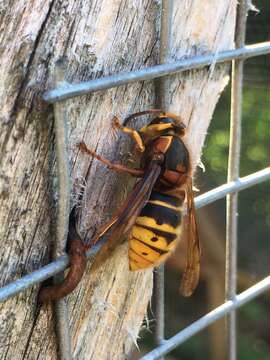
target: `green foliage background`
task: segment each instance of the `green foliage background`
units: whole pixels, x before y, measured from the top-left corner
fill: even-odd
[[[243,111],[241,157],[241,177],[264,168],[270,166],[270,76],[269,55],[248,60],[245,64],[244,75]],[[239,268],[259,278],[269,275],[270,235],[270,183],[269,181],[239,193],[239,235],[238,258]],[[238,336],[238,360],[263,360],[270,359],[270,333],[269,315],[270,303],[269,298],[255,300],[244,307],[239,311],[238,320],[239,329]],[[229,136],[230,94],[230,88],[228,87],[220,100],[210,127],[203,154],[203,160],[206,168],[203,183],[206,190],[226,182]],[[250,12],[248,17],[247,36],[246,44],[270,40],[270,3],[266,0],[257,0],[255,4],[260,11],[259,13]],[[225,217],[224,203],[216,203],[215,208],[220,217]],[[190,358],[195,359],[200,357],[198,355]]]
[[[270,165],[270,110],[269,106],[270,94],[270,75],[269,56],[251,58],[245,62],[244,77],[243,112],[241,148],[241,177]],[[269,248],[270,212],[270,199],[267,195],[270,189],[270,183],[266,182],[240,194],[239,229],[240,239],[240,257],[244,265],[248,265],[244,258],[246,248],[250,254],[254,242],[257,250]],[[207,137],[203,154],[203,161],[207,171],[202,180],[206,190],[214,187],[226,181],[229,138],[230,94],[230,87],[228,86],[217,107]],[[247,43],[252,43],[264,41],[270,38],[270,3],[266,0],[257,0],[256,5],[260,11],[259,13],[250,12],[248,17],[247,36]],[[247,245],[252,246],[249,250]]]
[[[269,55],[246,60],[244,70],[243,117],[242,127],[241,168],[241,177],[264,168],[270,166],[270,68]],[[238,257],[239,269],[258,278],[262,278],[269,274],[270,242],[270,180],[240,193],[239,198],[239,234]],[[228,161],[230,108],[230,85],[222,95],[212,120],[205,143],[202,160],[207,172],[198,175],[196,184],[203,191],[209,190],[226,182]],[[238,311],[238,360],[263,360],[270,359],[270,296],[265,296],[246,305]],[[176,296],[175,285],[179,283],[179,274],[168,273],[166,277],[166,338],[172,336],[177,332],[205,313],[207,300],[204,285],[200,285],[198,290],[192,299],[172,299]],[[247,44],[270,40],[270,0],[255,0],[254,4],[260,12],[249,12],[247,28]],[[207,331],[204,331],[173,351],[168,358],[185,360],[210,359],[210,352]],[[221,232],[225,234],[225,201],[223,200],[212,205],[221,223]],[[148,332],[143,333],[144,342],[153,348],[152,336]]]

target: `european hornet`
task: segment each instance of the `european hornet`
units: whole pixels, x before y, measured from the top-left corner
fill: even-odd
[[[186,232],[187,246],[186,266],[182,279],[180,288],[183,296],[190,296],[196,287],[199,279],[200,263],[200,247],[196,222],[192,183],[191,164],[189,153],[182,139],[185,134],[185,126],[178,116],[158,109],[153,109],[132,114],[124,120],[123,125],[120,125],[120,120],[115,116],[113,122],[115,127],[131,136],[135,142],[136,148],[141,154],[141,165],[139,169],[131,168],[110,162],[89,149],[84,142],[78,144],[81,151],[96,158],[113,170],[128,173],[133,176],[140,178],[135,185],[132,191],[116,214],[99,232],[89,244],[84,244],[82,252],[82,242],[78,241],[78,234],[71,225],[73,237],[78,243],[78,251],[73,252],[78,259],[72,266],[72,252],[70,250],[71,260],[71,266],[69,274],[63,283],[54,287],[49,296],[41,296],[42,301],[56,299],[57,293],[61,293],[61,297],[72,291],[82,277],[85,265],[85,251],[95,244],[110,230],[110,236],[97,255],[93,265],[97,267],[105,261],[119,243],[124,235],[128,235],[129,247],[128,253],[130,270],[134,271],[157,266],[165,261],[172,253],[176,247],[184,228]],[[130,120],[146,114],[156,114],[155,118],[147,125],[143,127],[138,131],[126,126]],[[183,206],[185,199],[187,210],[184,227],[182,222]],[[70,235],[71,244],[70,249],[72,250],[72,240]],[[43,293],[50,289],[44,288]],[[58,291],[64,286],[64,290]]]

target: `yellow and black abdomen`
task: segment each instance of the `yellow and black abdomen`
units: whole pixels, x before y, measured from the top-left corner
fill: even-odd
[[[161,192],[153,191],[150,198],[142,210],[131,230],[129,238],[129,259],[130,269],[131,271],[157,266],[167,258],[175,248],[181,233],[181,224],[183,199],[179,199],[173,196],[162,193]]]

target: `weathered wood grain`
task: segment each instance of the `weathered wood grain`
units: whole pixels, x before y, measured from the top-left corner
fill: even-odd
[[[160,2],[147,0],[91,0],[26,0],[11,0],[1,4],[0,19],[0,150],[0,232],[2,244],[0,251],[0,280],[1,286],[49,262],[50,249],[54,238],[55,206],[57,199],[55,192],[55,166],[52,109],[39,100],[40,93],[52,85],[51,71],[56,60],[61,56],[68,56],[68,80],[75,82],[86,80],[124,70],[136,69],[155,64],[158,57],[158,31]],[[128,177],[114,174],[97,162],[78,152],[75,143],[83,139],[89,146],[110,159],[127,161],[126,152],[131,149],[130,141],[123,136],[114,139],[111,132],[110,121],[113,114],[123,115],[154,106],[154,82],[141,82],[66,101],[70,123],[70,160],[72,165],[73,193],[73,202],[77,201],[79,192],[83,192],[80,228],[83,234],[89,226],[88,237],[107,219],[124,197],[126,186],[131,183]],[[128,272],[126,250],[123,244],[99,272],[91,274],[87,272],[80,286],[69,298],[74,359],[123,359],[134,344],[152,292],[152,271],[135,274]],[[236,0],[212,1],[187,0],[176,3],[173,23],[173,45],[172,59],[232,48],[235,18]],[[54,334],[51,307],[43,307],[36,324],[33,324],[38,287],[34,287],[1,305],[0,310],[0,359],[56,359],[56,343]],[[187,142],[193,155],[193,165],[198,162],[205,135],[219,95],[227,81],[227,68],[222,65],[203,70],[185,73],[172,78],[170,90],[171,98],[171,110],[181,115],[188,126]]]

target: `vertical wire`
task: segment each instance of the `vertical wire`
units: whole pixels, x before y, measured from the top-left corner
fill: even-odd
[[[234,60],[232,64],[231,100],[231,111],[230,138],[228,168],[228,182],[237,180],[239,177],[241,138],[242,97],[243,81],[243,60]],[[236,192],[227,196],[226,213],[227,224],[226,225],[226,264],[225,287],[225,294],[226,300],[234,300],[237,292],[237,253],[238,205],[238,193]],[[227,317],[226,322],[227,348],[227,354],[226,359],[231,360],[236,360],[237,350],[236,335],[236,313],[234,309]],[[239,5],[236,24],[235,47],[243,47],[245,42],[246,24],[246,20],[248,8],[248,0],[242,0]]]
[[[171,44],[172,16],[173,8],[173,0],[162,0],[161,16],[160,37],[159,64],[162,64],[167,62],[170,54]],[[164,110],[168,110],[169,102],[169,78],[170,77],[166,76],[162,78],[156,79],[156,105]]]
[[[56,238],[53,251],[54,260],[65,253],[66,243],[68,231],[70,204],[70,175],[68,157],[68,126],[65,102],[54,103],[54,123],[56,142],[56,156],[57,164],[58,186],[58,206],[57,221]],[[59,358],[62,360],[72,360],[71,349],[71,345],[69,325],[68,309],[65,297],[55,302],[54,310],[56,319],[56,331],[58,342]],[[55,67],[54,81],[56,86],[63,85],[65,76],[65,62],[63,59],[56,62]],[[54,276],[54,284],[62,281],[65,273],[62,273]]]
[[[164,265],[162,265],[154,271],[154,285],[155,307],[155,313],[156,323],[154,336],[156,345],[160,345],[164,340],[165,331],[164,330],[165,326],[164,307],[165,290],[164,287]],[[170,54],[171,36],[172,12],[173,8],[173,0],[162,0],[160,38],[160,44],[159,63],[165,63],[168,59],[169,54]],[[164,77],[157,80],[156,83],[156,107],[161,108],[164,110],[168,110],[169,102],[168,95],[169,97],[169,81],[168,77]]]
[[[165,328],[164,305],[165,296],[164,281],[164,265],[162,264],[155,270],[154,275],[154,286],[155,308],[155,318],[156,320],[154,336],[155,343],[157,346],[162,344],[164,340],[165,334],[164,328]]]

